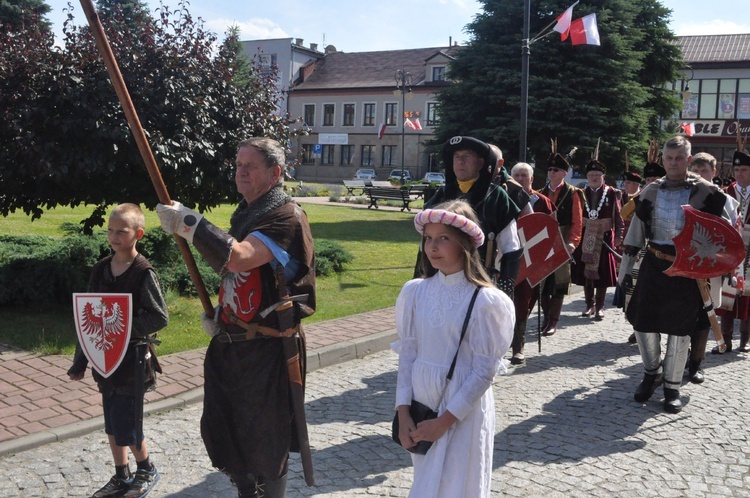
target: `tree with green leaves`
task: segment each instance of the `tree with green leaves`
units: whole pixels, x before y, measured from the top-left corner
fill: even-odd
[[[574,164],[581,166],[587,162],[600,137],[600,157],[614,178],[624,167],[624,156],[627,149],[631,164],[644,163],[649,138],[663,134],[659,127],[660,117],[669,117],[681,105],[677,95],[664,89],[664,85],[675,80],[682,65],[681,54],[667,25],[670,12],[656,0],[585,0],[574,7],[573,19],[596,13],[602,46],[586,45],[574,46],[554,32],[535,41],[531,46],[530,60],[527,139],[528,149],[527,160],[543,163],[549,153],[550,139],[557,138],[563,153],[572,145],[580,148]],[[521,53],[523,33],[523,2],[504,0],[482,0],[483,10],[467,28],[472,38],[449,66],[449,73],[454,85],[439,94],[440,124],[436,134],[441,142],[456,134],[472,135],[499,145],[510,163],[518,157],[521,98]],[[571,5],[571,0],[542,0],[531,3],[531,38],[541,32]]]
[[[51,23],[43,17],[50,12],[51,8],[42,0],[0,0],[0,31],[5,31],[10,30],[15,31],[31,29],[40,29],[49,35],[51,28]]]
[[[87,24],[76,26],[71,12],[64,28],[64,48],[37,44],[27,29],[0,37],[0,91],[0,214],[21,209],[37,218],[45,208],[83,204],[95,206],[92,214],[83,225],[88,229],[103,223],[108,204],[130,201],[152,206],[159,202]],[[134,24],[123,17],[121,9],[115,9],[111,17],[100,16],[113,51],[168,190],[187,205],[203,211],[229,199],[237,199],[231,184],[237,143],[250,136],[267,136],[288,144],[291,120],[274,114],[279,96],[275,90],[275,74],[262,75],[257,67],[251,67],[252,83],[235,84],[234,71],[239,56],[235,32],[216,49],[216,36],[193,19],[183,1],[175,11],[163,6]]]

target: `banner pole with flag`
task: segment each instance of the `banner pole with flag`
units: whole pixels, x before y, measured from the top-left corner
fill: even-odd
[[[134,138],[145,164],[159,200],[162,204],[171,205],[171,200],[135,109],[100,20],[91,0],[80,0],[81,5],[92,31],[95,40],[103,59],[110,78],[120,102]],[[175,239],[207,316],[213,317],[214,312],[210,297],[197,267],[195,260],[185,239],[175,234]]]

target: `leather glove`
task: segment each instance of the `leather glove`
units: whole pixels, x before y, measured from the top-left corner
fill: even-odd
[[[214,311],[214,316],[210,318],[203,312],[201,315],[201,323],[203,327],[205,333],[210,339],[217,335],[221,332],[221,328],[218,323],[218,319],[220,314],[220,308],[221,307],[217,306]]]
[[[160,220],[161,225],[164,231],[170,234],[176,234],[184,238],[192,244],[194,235],[199,223],[204,218],[201,214],[186,207],[177,201],[173,201],[172,205],[168,206],[160,203],[156,205],[156,212]]]

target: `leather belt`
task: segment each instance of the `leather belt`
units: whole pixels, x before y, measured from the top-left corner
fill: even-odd
[[[675,260],[675,256],[673,255],[667,254],[651,246],[648,246],[648,251],[658,258],[672,262],[676,261]]]
[[[230,323],[245,329],[245,333],[230,333],[222,330],[218,336],[218,341],[226,343],[250,341],[256,339],[265,339],[290,337],[299,331],[299,325],[295,326],[290,333],[284,333],[274,328],[253,323],[244,322],[229,310],[223,309],[222,312]]]

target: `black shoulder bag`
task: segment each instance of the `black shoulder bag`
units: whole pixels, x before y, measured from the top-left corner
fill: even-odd
[[[452,362],[437,408],[438,410],[448,384],[452,378],[454,371],[460,346],[466,332],[468,324],[475,301],[480,290],[480,286],[477,286],[469,305],[463,325],[457,349]],[[415,425],[425,420],[435,419],[438,413],[417,400],[412,399],[409,411],[412,419]],[[423,455],[427,453],[434,442],[428,441],[420,441],[415,445],[406,449],[410,452]],[[397,444],[401,445],[399,434],[399,418],[397,411],[392,423],[392,438]]]

